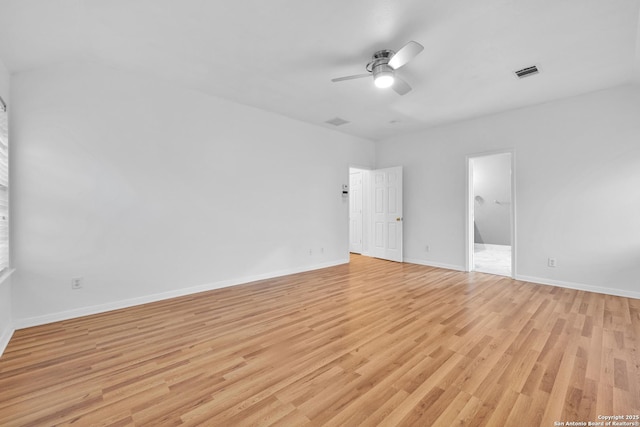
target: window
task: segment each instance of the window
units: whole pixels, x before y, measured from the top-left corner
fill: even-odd
[[[8,172],[8,117],[4,101],[0,97],[0,273],[9,267],[9,229],[8,225],[9,205]]]

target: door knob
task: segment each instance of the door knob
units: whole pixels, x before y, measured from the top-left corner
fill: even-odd
[[[396,221],[400,221],[403,219],[401,217],[397,217],[396,220]]]

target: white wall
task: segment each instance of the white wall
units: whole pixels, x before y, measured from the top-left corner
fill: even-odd
[[[373,143],[245,106],[164,85],[91,63],[73,63],[12,75],[11,131],[12,143],[12,258],[16,270],[11,287],[0,288],[0,305],[12,294],[13,324],[25,326],[223,285],[345,262],[348,258],[348,201],[341,196],[341,185],[348,182],[348,165],[374,167]],[[405,257],[409,261],[462,269],[464,265],[465,156],[500,149],[515,148],[517,205],[517,276],[524,279],[639,297],[640,257],[640,199],[636,196],[640,173],[640,89],[630,86],[441,127],[377,143],[377,167],[404,165],[405,201]],[[83,277],[84,289],[71,291],[71,277]],[[8,87],[8,75],[3,68],[0,73],[0,91]],[[547,268],[547,257],[558,259],[558,268]]]
[[[374,143],[231,102],[180,89],[90,63],[73,63],[12,75],[13,114],[11,123],[13,135],[14,248],[14,320],[19,327],[217,286],[348,262],[348,200],[341,195],[342,185],[348,183],[348,167],[352,164],[373,166]],[[71,278],[82,277],[85,285],[82,290],[71,290]]]
[[[405,165],[405,256],[410,261],[463,269],[465,256],[465,156],[494,150],[515,149],[516,201],[517,276],[522,279],[630,296],[640,298],[640,198],[637,193],[640,179],[640,87],[625,86],[610,90],[435,128],[424,132],[389,139],[376,144],[377,167]],[[557,257],[558,268],[547,267],[547,257]],[[425,251],[427,243],[431,250]]]
[[[11,281],[11,277],[8,277],[3,280],[0,279],[0,355],[2,354],[13,332],[11,297],[11,290],[12,286]],[[0,59],[0,95],[9,106],[10,103],[10,75],[2,61]]]

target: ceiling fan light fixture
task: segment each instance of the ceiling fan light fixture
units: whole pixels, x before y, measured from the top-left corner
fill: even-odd
[[[376,87],[381,88],[386,88],[391,87],[394,83],[395,79],[394,78],[393,73],[388,72],[384,72],[379,74],[374,78],[374,83]]]
[[[394,70],[390,66],[385,63],[381,63],[373,67],[372,74],[373,72],[375,86],[379,88],[386,88],[391,87],[394,83]]]

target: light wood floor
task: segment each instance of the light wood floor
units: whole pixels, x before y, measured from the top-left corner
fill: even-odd
[[[221,426],[250,425],[325,425],[348,426],[387,425],[428,426],[477,425],[506,426],[553,426],[555,421],[598,421],[598,416],[640,415],[640,301],[527,283],[480,273],[465,273],[353,256],[351,264],[189,296],[103,314],[16,331],[0,361],[0,426],[99,425],[200,425]]]

